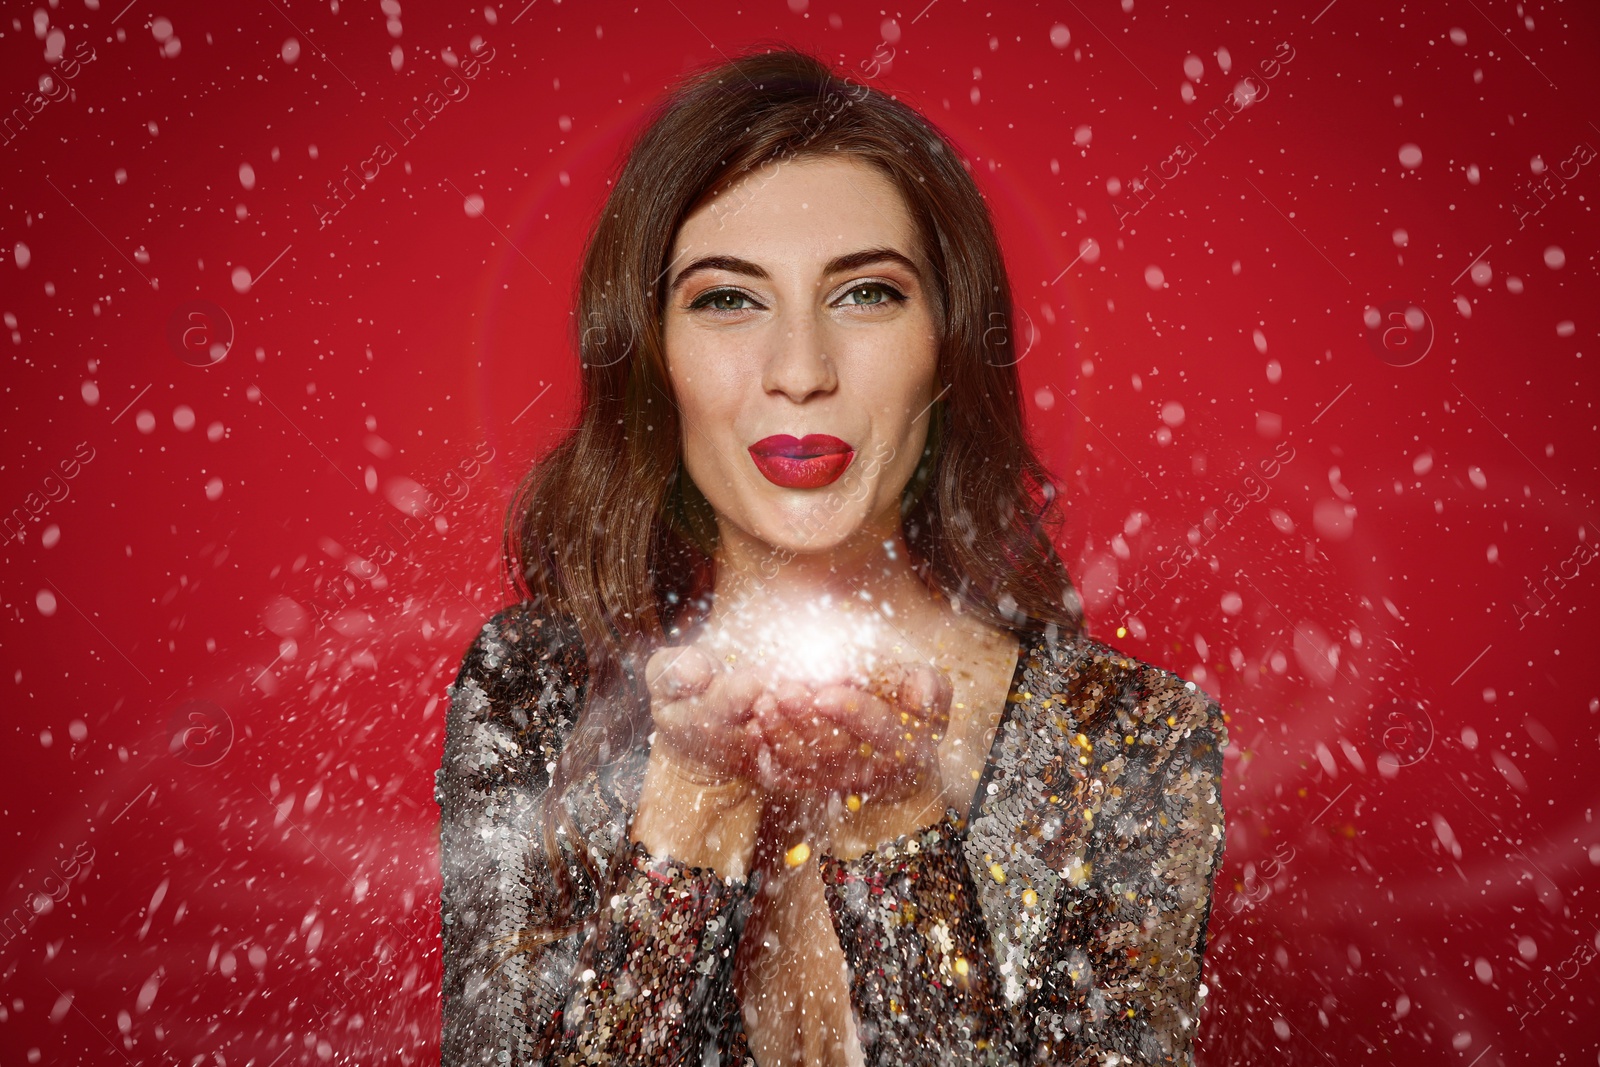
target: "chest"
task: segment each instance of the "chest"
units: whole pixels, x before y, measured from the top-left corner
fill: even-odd
[[[940,746],[940,767],[946,803],[963,813],[969,810],[992,747],[994,738],[1020,673],[1026,653],[1015,637],[1007,634],[966,652],[947,668],[954,688],[949,733]]]
[[[841,814],[833,829],[830,855],[849,862],[885,843],[928,828],[952,809],[963,820],[973,806],[993,742],[1027,653],[1009,633],[999,640],[964,646],[959,655],[932,661],[949,675],[953,687],[950,724],[938,748],[938,781],[927,791],[904,800]]]

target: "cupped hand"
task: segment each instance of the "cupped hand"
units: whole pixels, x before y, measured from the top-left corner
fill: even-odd
[[[775,677],[753,668],[725,668],[701,647],[690,645],[658,648],[647,663],[646,674],[656,732],[655,746],[681,774],[710,783],[747,778],[765,792],[795,793],[821,791],[880,796],[902,795],[926,784],[937,771],[937,747],[948,727],[953,689],[946,673],[923,663],[896,663],[875,675],[870,685],[841,681],[817,685]]]
[[[756,780],[764,790],[782,792],[828,791],[885,798],[899,797],[936,784],[938,746],[948,728],[953,690],[948,674],[925,664],[897,663],[877,675],[870,686],[836,682],[813,688],[796,683],[776,686],[772,703],[757,702],[752,715],[762,742],[757,755]]]
[[[651,751],[670,760],[678,773],[706,784],[753,777],[761,739],[756,717],[758,704],[763,703],[764,682],[753,669],[721,669],[710,654],[698,646],[665,646],[652,653],[645,670],[656,736]]]
[[[629,834],[631,840],[645,845],[654,856],[672,856],[692,866],[713,868],[725,878],[743,878],[753,858],[761,806],[751,775],[760,740],[754,719],[763,684],[753,671],[721,671],[710,654],[691,645],[657,649],[645,666],[654,727],[649,758]]]

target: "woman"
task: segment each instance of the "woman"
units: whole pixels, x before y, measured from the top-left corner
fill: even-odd
[[[788,49],[740,58],[689,79],[667,98],[629,153],[589,240],[578,296],[582,421],[528,476],[507,523],[507,563],[524,601],[488,620],[454,681],[436,797],[441,806],[444,1063],[1191,1063],[1212,884],[1223,846],[1221,707],[1192,684],[1087,637],[1072,586],[1045,528],[1055,491],[1026,439],[1012,348],[1010,290],[990,218],[954,148],[912,108]]]

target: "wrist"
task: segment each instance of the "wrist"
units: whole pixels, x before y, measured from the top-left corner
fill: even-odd
[[[674,784],[684,788],[724,790],[730,793],[738,786],[749,787],[748,780],[728,772],[720,772],[694,760],[685,758],[663,745],[656,745],[651,748],[648,764],[660,774],[670,776]]]
[[[765,793],[762,799],[756,833],[756,843],[752,861],[756,868],[770,872],[777,872],[801,866],[813,857],[829,851],[834,828],[829,817],[829,803],[825,794],[819,791]]]
[[[663,753],[651,752],[636,812],[630,827],[630,840],[642,843],[656,857],[668,856],[688,865],[715,869],[723,879],[744,878],[749,870],[761,803],[752,782],[740,777],[712,779]]]
[[[784,794],[763,798],[754,866],[775,871],[799,865],[820,852],[846,861],[934,822],[948,805],[946,793],[925,783],[913,783],[892,796],[832,793]]]

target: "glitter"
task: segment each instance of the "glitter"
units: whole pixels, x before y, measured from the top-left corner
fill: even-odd
[[[836,935],[865,1062],[881,1063],[1189,1062],[1205,989],[1199,980],[1214,879],[1226,837],[1220,796],[1226,718],[1214,698],[1176,676],[1081,635],[1052,629],[1026,635],[970,806],[845,862],[802,842],[784,856],[791,868],[814,863],[826,909],[820,928]],[[627,835],[650,748],[646,735],[604,770],[575,777],[567,796],[573,826],[555,834],[589,923],[565,938],[547,938],[493,969],[490,949],[547,920],[556,897],[555,878],[536,833],[539,805],[584,701],[585,665],[577,629],[521,604],[492,617],[469,649],[451,699],[436,795],[441,808],[444,1062],[507,1062],[656,1064],[690,1058],[746,1067],[753,1061],[732,977],[742,932],[764,877],[729,878],[650,853]],[[831,640],[844,661],[862,664],[870,616],[846,615],[845,633],[811,643],[815,667]],[[714,650],[771,675],[782,665],[749,646]],[[594,886],[578,861],[581,849],[611,864],[617,880]],[[842,808],[858,813],[863,799],[850,793]]]

